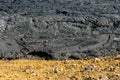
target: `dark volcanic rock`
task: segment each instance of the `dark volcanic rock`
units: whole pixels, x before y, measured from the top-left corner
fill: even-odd
[[[120,45],[120,1],[118,0],[0,0],[0,58],[14,59],[23,58],[32,59],[36,58],[45,59],[79,59],[89,57],[94,57],[110,55],[119,53]]]

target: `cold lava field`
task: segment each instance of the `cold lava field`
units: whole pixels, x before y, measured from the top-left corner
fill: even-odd
[[[120,0],[0,0],[0,60],[0,80],[120,80],[120,54],[119,56],[120,50]],[[112,56],[116,54],[118,56]]]
[[[120,55],[116,55],[118,56],[112,56],[96,58],[92,59],[82,60],[71,60],[55,61],[37,60],[1,60],[0,63],[0,80],[120,80]]]
[[[74,59],[81,59],[89,57],[95,57],[112,55],[120,53],[120,2],[119,0],[0,0],[0,58],[13,59],[31,59],[40,58],[52,60]]]

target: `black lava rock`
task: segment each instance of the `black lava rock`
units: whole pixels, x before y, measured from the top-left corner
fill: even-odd
[[[80,59],[90,57],[96,57],[110,55],[118,54],[120,50],[119,51],[120,45],[120,1],[118,0],[0,0],[0,58],[13,59],[20,59],[24,58],[29,59],[55,59],[59,60],[64,59]]]

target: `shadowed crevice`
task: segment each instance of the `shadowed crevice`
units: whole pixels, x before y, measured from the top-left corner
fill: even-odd
[[[79,60],[79,58],[75,56],[72,56],[72,55],[68,57],[68,59]]]
[[[42,58],[40,59],[51,60],[53,59],[53,56],[46,52],[42,51],[34,52],[36,51],[28,53],[28,55],[33,55],[31,56]]]

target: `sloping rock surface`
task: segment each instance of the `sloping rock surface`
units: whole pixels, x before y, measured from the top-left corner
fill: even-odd
[[[79,59],[89,57],[93,57],[104,56],[114,54],[118,54],[120,51],[120,1],[118,0],[0,0],[0,58],[13,59],[23,58],[30,59],[59,59]]]

